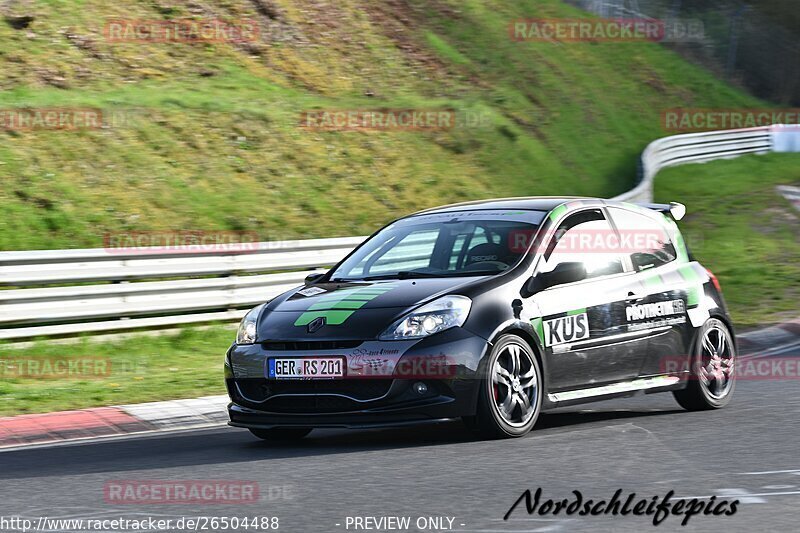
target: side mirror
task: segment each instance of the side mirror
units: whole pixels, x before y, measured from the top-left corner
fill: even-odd
[[[324,272],[314,272],[306,276],[305,281],[306,284],[311,284],[315,283],[321,279],[326,273]]]
[[[586,269],[584,264],[580,262],[564,262],[557,265],[553,271],[547,272],[541,272],[531,279],[530,284],[530,292],[535,293],[553,286],[579,281],[586,279],[587,275]]]

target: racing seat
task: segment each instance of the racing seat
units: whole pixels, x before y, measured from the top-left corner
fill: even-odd
[[[501,244],[489,243],[483,243],[473,247],[468,251],[463,268],[466,270],[480,270],[487,267],[486,263],[493,265],[499,270],[504,270],[511,264],[509,255],[513,255],[507,247]],[[469,268],[472,266],[480,264],[485,263],[480,267]]]

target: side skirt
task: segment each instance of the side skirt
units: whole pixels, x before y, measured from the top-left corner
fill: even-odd
[[[623,396],[630,396],[638,392],[653,393],[680,389],[685,387],[687,381],[676,375],[661,375],[642,378],[595,387],[547,394],[547,398],[550,404],[550,408],[602,400]]]

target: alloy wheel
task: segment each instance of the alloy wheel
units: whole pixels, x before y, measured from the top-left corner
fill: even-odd
[[[735,352],[730,338],[724,329],[715,324],[705,331],[702,340],[700,357],[697,364],[696,374],[707,393],[716,400],[723,398],[728,394],[733,384],[733,377],[735,361]]]
[[[519,344],[513,342],[504,346],[494,363],[492,373],[492,390],[495,409],[507,424],[514,427],[520,427],[526,425],[536,413],[538,398],[538,377],[532,356],[527,349]]]

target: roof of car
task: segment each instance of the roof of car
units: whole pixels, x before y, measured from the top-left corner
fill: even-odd
[[[576,197],[562,196],[556,197],[538,196],[536,197],[522,197],[491,199],[458,203],[431,208],[417,212],[412,215],[446,212],[452,212],[479,209],[515,209],[545,211],[549,211],[562,204],[570,200],[583,199],[591,199],[584,197]]]

